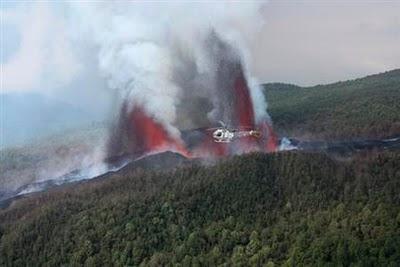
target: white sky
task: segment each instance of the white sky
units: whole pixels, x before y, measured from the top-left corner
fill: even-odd
[[[285,82],[306,85],[331,82],[359,77],[400,67],[400,1],[332,1],[270,1],[262,11],[265,21],[258,35],[248,38],[252,72],[260,82]],[[78,74],[84,67],[79,55],[74,54],[74,47],[66,39],[69,29],[63,23],[63,4],[59,3],[26,1],[10,1],[4,0],[1,7],[3,37],[1,41],[2,53],[1,59],[3,80],[3,92],[26,91],[52,92],[58,88],[64,88],[70,83],[77,86]]]
[[[310,85],[350,79],[384,71],[400,67],[400,1],[363,1],[359,0],[341,1],[269,1],[264,10],[265,24],[257,40],[251,44],[253,69],[261,81],[273,81],[288,82],[303,85]]]

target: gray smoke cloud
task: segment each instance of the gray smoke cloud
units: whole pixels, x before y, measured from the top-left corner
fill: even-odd
[[[266,117],[266,103],[256,80],[248,75],[248,54],[239,32],[248,31],[255,32],[262,21],[260,10],[264,4],[258,1],[242,3],[214,2],[200,3],[196,2],[184,3],[146,3],[142,2],[88,3],[71,4],[73,19],[80,29],[76,36],[95,44],[98,49],[98,69],[107,80],[109,88],[119,91],[122,99],[129,99],[127,110],[138,104],[157,121],[162,123],[172,136],[179,136],[179,128],[188,128],[206,123],[206,118],[226,118],[221,112],[221,97],[213,97],[221,91],[219,87],[228,86],[216,80],[218,62],[217,57],[228,57],[240,62],[249,82],[251,94],[255,108],[256,118]],[[212,38],[222,40],[230,46],[229,53],[223,54]]]
[[[260,12],[264,4],[260,2],[153,2],[73,2],[56,4],[32,3],[32,15],[23,20],[24,29],[22,50],[6,69],[14,75],[7,75],[8,90],[37,91],[46,91],[63,99],[58,88],[69,84],[69,100],[84,103],[85,105],[107,109],[104,104],[103,79],[110,90],[109,98],[113,98],[116,117],[114,123],[124,126],[130,109],[137,103],[166,128],[170,135],[179,138],[180,130],[203,126],[221,119],[230,124],[233,116],[229,106],[232,96],[227,88],[232,87],[232,77],[243,72],[248,83],[257,119],[266,118],[266,103],[256,80],[249,73],[249,54],[242,33],[248,37],[256,34],[263,22]],[[93,145],[87,140],[66,142],[61,148],[58,141],[34,153],[48,157],[41,165],[27,166],[23,174],[12,172],[0,178],[3,189],[14,190],[23,184],[56,179],[66,173],[92,165],[99,168],[92,168],[95,174],[103,173],[108,168],[102,163],[108,155],[108,136],[99,138],[90,138]],[[124,132],[116,132],[116,142],[124,142]],[[29,76],[21,81],[18,70]],[[79,82],[78,78],[84,81],[95,79],[96,83]],[[92,90],[98,90],[97,99],[93,97]],[[225,63],[233,67],[220,69]],[[53,51],[47,57],[42,51]],[[54,7],[58,12],[52,13]]]

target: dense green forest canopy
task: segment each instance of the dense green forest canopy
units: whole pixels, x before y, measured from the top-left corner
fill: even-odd
[[[281,134],[295,137],[328,139],[389,137],[400,133],[400,69],[353,80],[325,85],[319,85],[311,87],[301,87],[293,85],[278,83],[265,84],[264,88],[268,101],[270,114],[274,123],[275,129]]]
[[[349,158],[337,160],[326,154],[291,152],[269,154],[252,154],[226,159],[211,166],[190,162],[181,167],[168,170],[147,170],[144,165],[139,168],[130,168],[87,182],[67,185],[48,191],[21,198],[0,211],[0,266],[277,266],[400,266],[400,151],[373,151],[358,153]],[[305,88],[284,84],[265,84],[270,114],[279,133],[291,136],[321,138],[381,137],[400,134],[400,69],[351,81]],[[160,163],[170,164],[160,155]]]
[[[388,152],[370,155],[360,155],[350,162],[338,162],[325,155],[289,152],[272,154],[254,154],[232,158],[213,167],[191,166],[166,172],[135,170],[79,185],[69,186],[50,192],[42,193],[20,201],[0,213],[0,266],[68,265],[107,266],[191,266],[213,266],[223,264],[227,266],[259,266],[263,264],[271,266],[284,264],[288,266],[308,265],[331,266],[397,266],[400,260],[400,152]]]

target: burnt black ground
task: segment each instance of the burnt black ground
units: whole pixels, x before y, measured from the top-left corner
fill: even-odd
[[[87,176],[88,170],[97,166],[89,166],[85,169],[78,169],[59,177],[40,182],[25,185],[12,192],[2,192],[0,195],[0,208],[8,206],[14,199],[22,197],[28,194],[49,190],[53,188],[62,186],[66,184],[86,182],[90,179],[106,178],[111,173],[118,172],[125,173],[140,168],[146,170],[165,170],[189,164],[198,164],[203,159],[188,159],[178,153],[170,152],[165,152],[157,154],[150,155],[137,159],[132,155],[126,154],[110,157],[106,160],[106,170],[101,174],[94,176]],[[307,153],[325,153],[333,156],[350,157],[355,153],[363,151],[378,150],[396,150],[400,149],[400,136],[393,136],[393,137],[382,139],[369,139],[329,141],[305,141],[289,138],[291,150],[301,151]],[[190,139],[194,142],[204,135],[203,129],[187,132],[185,138]]]
[[[400,136],[395,136],[389,138],[378,140],[380,139],[368,139],[336,141],[302,141],[291,139],[293,145],[297,147],[300,151],[324,152],[331,154],[346,155],[350,155],[359,151],[370,150],[391,150],[400,149]]]

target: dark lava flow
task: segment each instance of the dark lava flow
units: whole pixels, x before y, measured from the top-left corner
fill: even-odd
[[[68,183],[82,181],[105,176],[107,174],[119,171],[124,171],[125,167],[134,168],[140,167],[144,169],[167,169],[183,165],[187,163],[193,162],[193,159],[188,159],[177,153],[166,152],[150,155],[135,159],[133,155],[126,154],[109,158],[106,160],[103,172],[93,171],[100,166],[89,166],[83,169],[75,170],[60,177],[30,184],[25,185],[12,192],[0,192],[0,207],[5,207],[14,199],[23,195],[46,190]],[[291,138],[282,138],[280,141],[279,151],[295,150],[299,151],[319,153],[325,153],[333,155],[350,156],[354,153],[361,151],[376,150],[395,150],[400,149],[400,135],[395,137],[384,139],[349,140],[343,141],[303,141]],[[192,133],[195,135],[200,133]],[[191,138],[195,137],[192,134]]]

